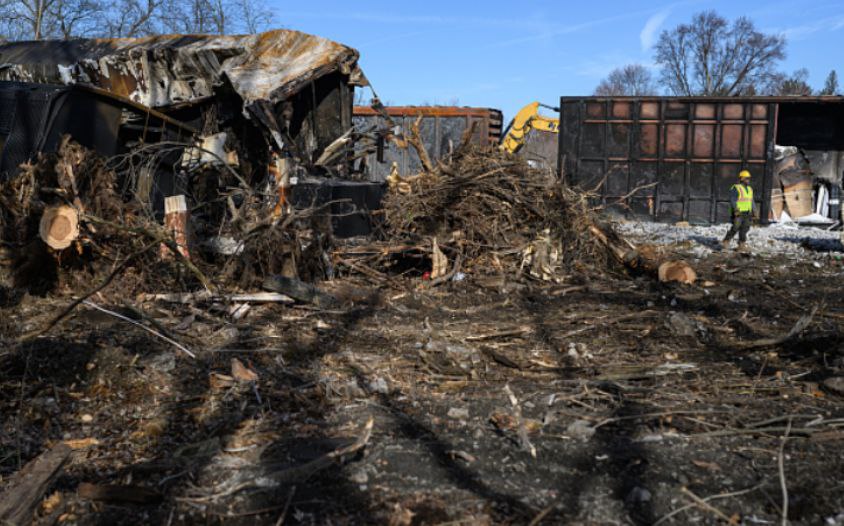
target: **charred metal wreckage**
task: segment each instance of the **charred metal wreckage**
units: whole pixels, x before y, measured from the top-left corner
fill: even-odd
[[[167,143],[196,144],[181,154],[181,167],[207,163],[235,164],[245,179],[256,186],[267,180],[268,174],[275,174],[287,184],[299,174],[351,177],[354,171],[352,120],[353,87],[368,85],[357,63],[357,50],[320,37],[284,29],[246,36],[166,35],[135,39],[99,39],[60,41],[11,42],[0,45],[0,177],[7,177],[35,153],[56,151],[61,136],[68,134],[79,143],[109,157],[139,145]],[[158,205],[180,182],[178,173],[172,170],[154,174]]]

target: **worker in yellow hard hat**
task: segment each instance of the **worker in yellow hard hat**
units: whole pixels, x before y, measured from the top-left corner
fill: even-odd
[[[734,184],[731,188],[731,227],[722,242],[724,249],[728,248],[733,237],[738,233],[739,237],[738,249],[741,251],[745,250],[747,234],[750,228],[754,212],[756,207],[753,197],[753,190],[750,185],[751,175],[748,170],[741,170],[739,174],[739,184]]]

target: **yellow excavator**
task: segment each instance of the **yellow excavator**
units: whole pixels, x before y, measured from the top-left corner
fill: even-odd
[[[505,131],[503,138],[499,146],[503,150],[512,153],[516,153],[525,145],[528,134],[533,130],[537,130],[556,134],[559,133],[559,119],[544,116],[539,114],[539,107],[547,108],[559,113],[559,108],[539,103],[540,102],[532,102],[521,109],[512,120]]]

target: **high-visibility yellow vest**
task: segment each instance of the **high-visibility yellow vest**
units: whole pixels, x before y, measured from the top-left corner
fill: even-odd
[[[753,205],[753,190],[750,186],[746,186],[741,184],[736,184],[731,187],[738,192],[738,198],[736,204],[736,210],[741,213],[748,213],[752,211]]]

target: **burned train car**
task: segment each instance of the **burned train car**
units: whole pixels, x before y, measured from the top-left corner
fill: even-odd
[[[839,159],[844,151],[844,97],[561,97],[558,169],[571,182],[587,189],[597,189],[604,204],[623,213],[669,221],[685,220],[694,223],[724,222],[729,218],[730,187],[736,182],[739,171],[745,168],[751,172],[762,219],[778,220],[785,206],[793,216],[810,215],[837,219],[837,197],[842,175],[838,163],[826,161]],[[794,161],[798,154],[804,162]],[[810,163],[813,156],[820,160]]]
[[[276,30],[261,34],[242,36],[168,35],[131,39],[83,39],[64,41],[10,42],[0,45],[0,81],[45,85],[41,92],[74,93],[56,86],[81,86],[87,94],[107,95],[127,108],[134,105],[134,111],[122,111],[116,135],[126,135],[117,148],[126,146],[127,140],[150,143],[163,139],[161,124],[165,117],[183,131],[194,130],[200,144],[221,146],[229,159],[235,157],[227,152],[236,152],[242,170],[253,176],[265,173],[272,156],[288,158],[310,172],[343,173],[347,168],[341,147],[326,156],[324,152],[351,128],[353,88],[367,83],[357,64],[358,51],[327,39],[290,30]],[[1,114],[17,113],[10,110],[10,95],[0,99]],[[78,126],[65,130],[75,136],[85,133]],[[112,147],[100,149],[105,156],[114,152]],[[4,94],[17,89],[6,85]]]
[[[355,87],[369,84],[358,66],[359,53],[354,49],[320,37],[290,30],[275,30],[260,34],[243,36],[165,35],[131,39],[80,39],[64,41],[13,42],[0,44],[0,170],[10,173],[37,153],[55,151],[60,137],[66,134],[106,158],[143,149],[167,149],[134,180],[133,194],[150,203],[157,214],[163,214],[166,197],[183,193],[195,202],[213,199],[226,182],[191,175],[212,165],[218,170],[228,164],[251,187],[277,193],[279,200],[306,206],[335,198],[332,179],[348,179],[353,169],[352,110]],[[373,189],[366,188],[351,202],[365,209]]]

